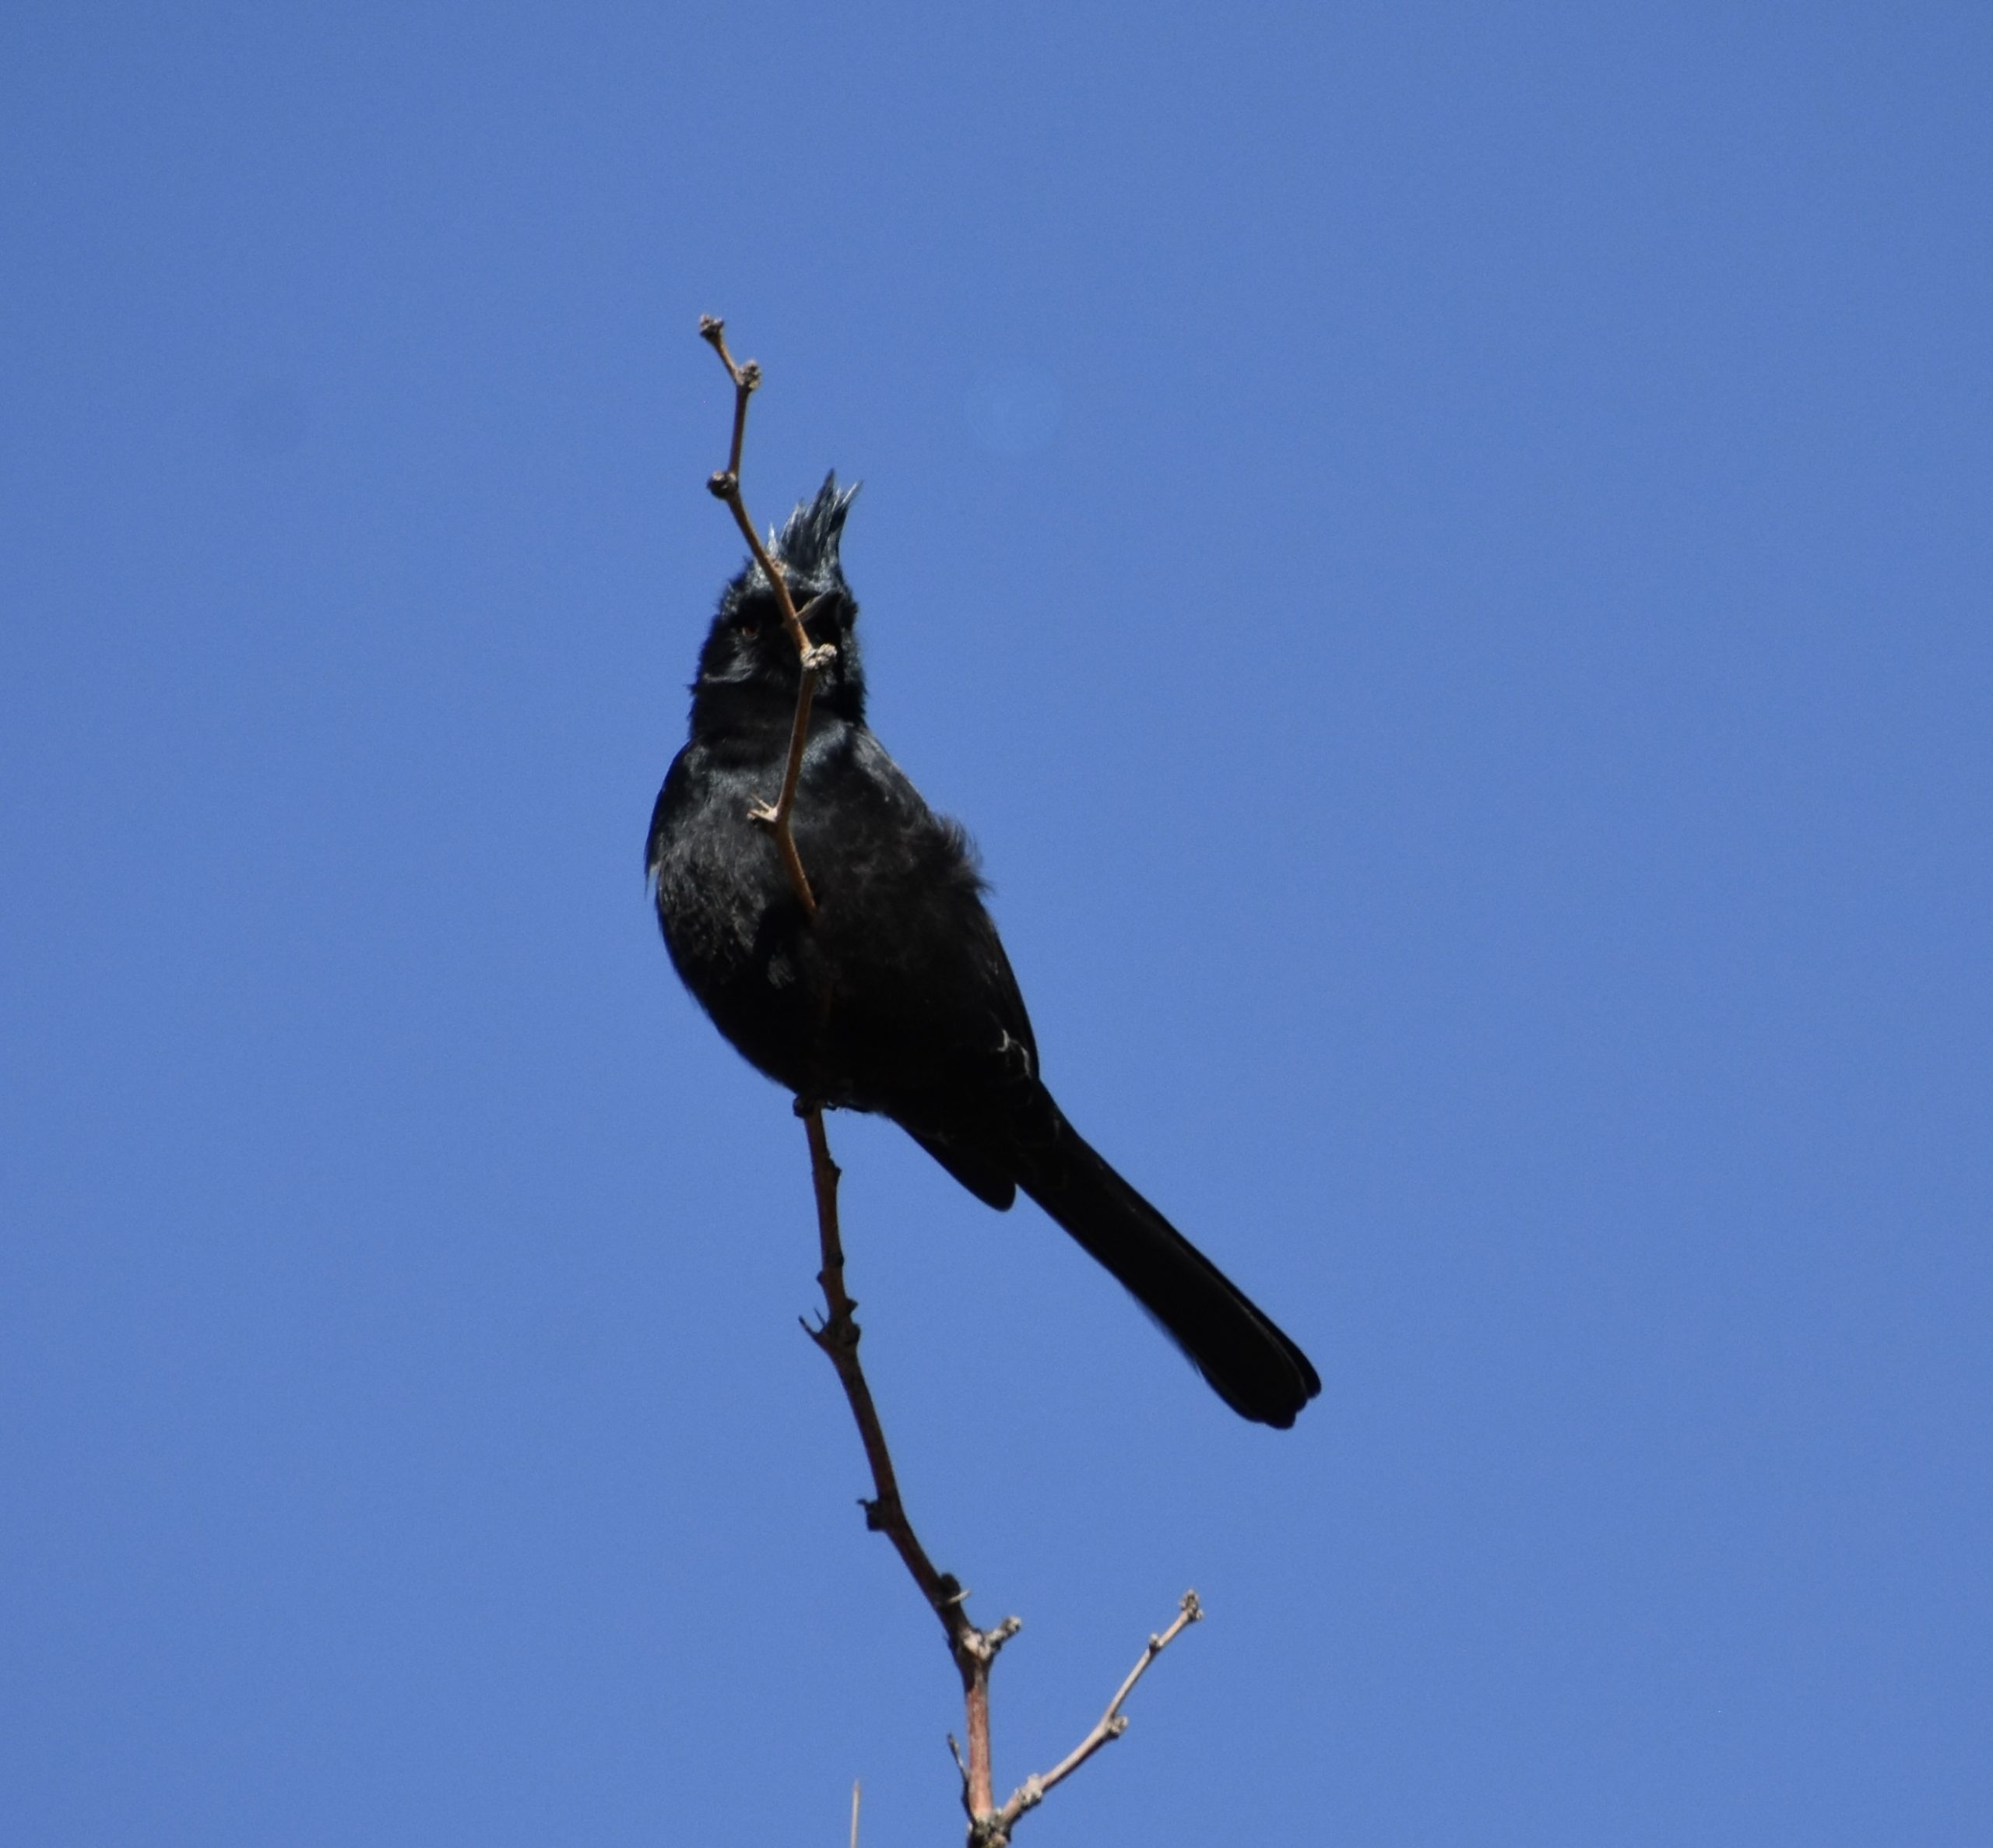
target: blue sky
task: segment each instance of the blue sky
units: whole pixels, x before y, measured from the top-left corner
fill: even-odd
[[[722,1045],[675,985],[645,905],[639,849],[719,585],[740,556],[703,479],[724,455],[725,382],[694,327],[715,311],[767,378],[745,473],[765,522],[828,468],[863,482],[847,560],[882,737],[982,849],[1049,1076],[1081,1130],[1281,1319],[1318,1364],[1323,1398],[1292,1433],[1232,1418],[1110,1283],[1030,1207],[989,1213],[887,1125],[834,1118],[866,1349],[913,1509],[983,1622],[1017,1611],[996,1691],[999,1783],[1075,1743],[1151,1632],[1194,1584],[1211,1611],[1141,1689],[1129,1734],[1025,1824],[1021,1840],[1752,1845],[1982,1843],[1992,1807],[1988,722],[1993,722],[1992,27],[1982,9],[1916,5],[444,9],[18,6],[0,24],[0,1836],[65,1845],[842,1841],[850,1782],[863,1777],[866,1848],[954,1839],[953,1676],[930,1618],[856,1508],[862,1462],[828,1368],[795,1326],[814,1298],[803,1140],[784,1100]]]

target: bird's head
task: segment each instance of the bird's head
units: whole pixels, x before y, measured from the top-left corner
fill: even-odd
[[[833,471],[812,501],[799,503],[779,534],[772,535],[768,550],[779,566],[811,643],[835,648],[835,658],[819,671],[815,701],[856,722],[863,717],[864,684],[853,628],[859,608],[843,577],[839,556],[841,536],[856,486],[840,490]],[[694,692],[695,708],[703,695],[724,700],[727,690],[773,692],[793,703],[798,690],[802,668],[793,638],[786,627],[775,588],[758,564],[751,560],[726,586],[701,653]]]

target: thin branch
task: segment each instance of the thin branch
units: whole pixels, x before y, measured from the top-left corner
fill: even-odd
[[[820,1235],[825,1315],[819,1326],[803,1326],[832,1363],[849,1404],[873,1477],[875,1496],[863,1503],[868,1527],[886,1534],[944,1629],[964,1688],[968,1751],[965,1760],[952,1734],[947,1741],[961,1776],[970,1848],[1007,1848],[1016,1820],[1127,1727],[1121,1707],[1151,1663],[1187,1625],[1203,1615],[1194,1592],[1186,1593],[1177,1618],[1149,1645],[1095,1727],[1075,1750],[1046,1774],[1028,1778],[999,1810],[994,1805],[989,1697],[989,1671],[1001,1647],[1022,1628],[1014,1616],[987,1632],[976,1628],[966,1613],[967,1593],[953,1576],[938,1571],[915,1533],[905,1508],[881,1423],[857,1354],[861,1333],[845,1285],[837,1197],[840,1172],[831,1155],[819,1104],[799,1097],[795,1108],[806,1125]],[[756,562],[773,588],[786,630],[796,646],[802,672],[782,782],[775,804],[757,803],[750,817],[770,827],[793,888],[807,919],[814,921],[817,906],[794,842],[791,824],[817,677],[835,658],[835,648],[810,643],[806,624],[818,600],[797,611],[782,567],[760,539],[744,504],[740,479],[748,401],[762,380],[756,362],[736,363],[726,346],[722,321],[702,316],[699,332],[719,356],[736,391],[728,466],[708,479],[709,490],[728,506]],[[858,1848],[859,1785],[853,1783],[850,1848]]]
[[[725,344],[723,321],[716,317],[701,315],[699,324],[699,336],[713,346],[736,389],[736,400],[727,473],[737,479],[740,472],[748,399],[762,381],[758,363],[752,360],[737,365]]]
[[[964,1759],[954,1735],[951,1732],[947,1737],[947,1745],[961,1779],[962,1806],[972,1825],[976,1819],[977,1813],[973,1805],[972,1779],[968,1765]]]
[[[989,1671],[1000,1649],[1022,1626],[1013,1616],[988,1632],[976,1628],[965,1611],[968,1593],[953,1576],[937,1570],[915,1532],[905,1508],[878,1413],[857,1355],[861,1333],[855,1318],[856,1303],[846,1291],[837,1201],[839,1171],[831,1155],[819,1107],[799,1098],[796,1110],[804,1123],[810,1148],[822,1261],[818,1281],[824,1291],[827,1313],[821,1326],[803,1325],[813,1340],[832,1362],[852,1411],[873,1477],[875,1496],[863,1503],[867,1527],[887,1535],[944,1628],[964,1688],[968,1755],[965,1763],[958,1750],[972,1842],[979,1842],[994,1810],[989,1706]]]
[[[991,1848],[1001,1848],[1018,1817],[1042,1801],[1045,1795],[1078,1769],[1096,1752],[1124,1733],[1129,1723],[1121,1708],[1150,1665],[1189,1625],[1200,1621],[1204,1614],[1195,1590],[1189,1590],[1180,1601],[1179,1614],[1163,1633],[1150,1636],[1143,1654],[1115,1694],[1102,1716],[1078,1746],[1049,1772],[1027,1779],[991,1819],[991,1827],[982,1839]]]
[[[864,1504],[867,1527],[887,1534],[948,1635],[952,1647],[972,1628],[962,1607],[964,1594],[955,1579],[937,1570],[919,1541],[906,1515],[881,1423],[857,1354],[861,1332],[853,1317],[856,1303],[845,1291],[836,1192],[841,1172],[831,1156],[820,1108],[799,1105],[810,1144],[823,1265],[817,1280],[824,1291],[828,1314],[821,1326],[804,1325],[812,1340],[831,1361],[850,1404],[873,1479],[876,1496]]]
[[[749,810],[750,819],[771,827],[791,884],[807,919],[814,921],[817,907],[793,841],[791,819],[808,736],[809,718],[818,669],[806,664],[793,724],[783,779],[775,803],[758,803]],[[805,623],[824,598],[822,594],[803,607],[800,620]],[[828,648],[816,651],[820,655],[835,653]]]
[[[1016,1821],[1127,1727],[1123,1706],[1151,1662],[1189,1625],[1204,1614],[1194,1591],[1185,1593],[1176,1617],[1163,1633],[1151,1635],[1143,1655],[1115,1693],[1100,1720],[1074,1750],[1047,1773],[1026,1779],[999,1810],[994,1801],[989,1688],[990,1669],[1001,1646],[1021,1628],[1021,1620],[1011,1616],[990,1631],[979,1630],[966,1613],[967,1593],[952,1575],[938,1571],[916,1534],[905,1507],[878,1412],[858,1356],[861,1333],[846,1285],[838,1202],[840,1171],[831,1155],[820,1106],[799,1098],[795,1109],[806,1126],[819,1232],[825,1315],[821,1324],[803,1323],[813,1341],[831,1360],[849,1404],[872,1474],[875,1495],[863,1503],[867,1527],[887,1535],[944,1628],[964,1688],[967,1758],[951,1734],[947,1742],[961,1778],[963,1804],[969,1821],[968,1848],[1007,1848]]]
[[[699,323],[699,334],[715,351],[735,388],[735,405],[728,466],[708,478],[708,490],[728,506],[755,560],[774,590],[783,624],[798,650],[802,671],[785,779],[775,804],[757,804],[750,818],[770,826],[788,877],[807,918],[814,921],[817,905],[793,841],[790,818],[818,674],[835,657],[835,648],[810,642],[805,624],[808,611],[798,613],[782,566],[763,543],[747,510],[740,483],[748,399],[761,383],[762,374],[757,361],[735,362],[725,342],[723,321],[704,315]]]
[[[711,316],[701,317],[699,333],[715,350],[735,388],[736,402],[728,467],[708,478],[708,490],[728,505],[755,560],[774,587],[783,623],[807,666],[816,650],[810,641],[790,595],[782,567],[767,550],[745,508],[740,481],[748,399],[762,382],[761,371],[757,361],[735,362],[726,345],[723,320]]]

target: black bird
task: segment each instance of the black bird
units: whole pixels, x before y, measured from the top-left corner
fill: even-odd
[[[1072,1130],[1042,1081],[1032,1031],[962,829],[933,813],[867,728],[852,596],[840,568],[839,540],[855,489],[839,492],[833,473],[812,502],[800,504],[772,546],[812,640],[836,650],[819,679],[793,817],[793,835],[819,908],[807,919],[768,830],[749,811],[777,797],[785,769],[802,668],[768,577],[751,561],[726,587],[700,656],[687,743],[673,763],[654,809],[645,857],[666,943],[680,977],[728,1040],[760,1070],[810,1102],[881,1113],[898,1123],[972,1194],[1003,1210],[1021,1188],[1136,1296],[1229,1406],[1245,1418],[1285,1428],[1320,1388],[1317,1374],[1300,1349]]]

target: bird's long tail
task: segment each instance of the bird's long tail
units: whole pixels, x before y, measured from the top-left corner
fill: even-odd
[[[1169,1334],[1225,1402],[1246,1418],[1285,1429],[1320,1390],[1319,1375],[1297,1345],[1059,1116],[1055,1134],[1032,1148],[1018,1175],[1018,1184],[1089,1253],[1123,1284]]]

